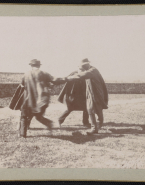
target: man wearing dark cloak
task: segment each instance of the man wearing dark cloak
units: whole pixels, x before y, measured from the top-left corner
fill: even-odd
[[[89,116],[87,112],[86,105],[86,83],[84,79],[79,79],[81,80],[76,80],[74,81],[70,80],[70,81],[68,80],[64,86],[58,97],[58,101],[62,103],[66,104],[66,109],[61,115],[58,120],[59,124],[61,125],[65,120],[68,115],[73,111],[83,111],[83,117],[82,121],[84,126],[89,127],[90,127],[89,118]],[[78,70],[71,73],[68,77],[71,76],[78,74],[80,71],[84,71],[82,70],[84,69],[79,66]]]
[[[51,129],[51,125],[52,121],[49,119],[44,117],[43,114],[44,114],[47,107],[48,107],[49,101],[49,97],[48,87],[50,82],[57,84],[64,83],[66,80],[66,78],[55,78],[48,73],[45,72],[40,70],[40,61],[36,59],[33,59],[29,64],[31,65],[32,69],[32,70],[25,74],[22,80],[22,86],[24,86],[23,102],[21,108],[20,128],[20,137],[26,137],[27,129],[33,117],[35,116],[36,119],[43,124],[49,129]]]
[[[86,133],[89,135],[93,135],[92,134],[98,133],[98,129],[102,127],[103,121],[103,109],[107,109],[108,107],[108,94],[105,82],[104,82],[103,78],[98,70],[94,67],[90,65],[90,61],[86,58],[87,59],[82,60],[80,64],[80,66],[84,71],[71,75],[66,79],[69,81],[74,85],[70,84],[71,88],[66,88],[66,84],[64,87],[59,96],[58,100],[62,103],[66,102],[68,109],[71,109],[76,110],[76,107],[74,107],[74,101],[77,93],[80,93],[80,96],[77,95],[77,97],[85,97],[85,101],[81,101],[84,102],[79,106],[82,111],[87,110],[91,123],[91,131]],[[85,82],[85,91],[78,88],[80,87],[76,88],[75,87],[79,80],[84,80]],[[97,124],[95,116],[96,113],[98,116],[99,124]],[[59,119],[60,124],[62,123],[61,120],[62,116]],[[75,89],[78,89],[80,90],[75,91]],[[83,92],[85,92],[85,95],[83,95]],[[80,103],[80,98],[79,101]]]

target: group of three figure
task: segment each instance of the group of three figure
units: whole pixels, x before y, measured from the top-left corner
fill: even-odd
[[[34,59],[29,63],[31,66],[31,70],[23,76],[22,82],[17,89],[12,99],[9,107],[14,110],[20,109],[21,113],[19,133],[20,137],[26,138],[28,128],[32,119],[34,116],[40,122],[46,126],[51,130],[51,126],[53,121],[43,116],[44,113],[49,104],[50,95],[48,89],[50,83],[56,84],[54,85],[65,83],[63,88],[58,97],[58,101],[65,104],[67,108],[65,112],[59,117],[58,121],[60,126],[64,122],[65,118],[69,115],[71,111],[83,111],[83,122],[84,126],[91,127],[91,130],[87,134],[89,135],[96,134],[101,127],[103,123],[103,109],[108,109],[108,94],[107,90],[106,85],[101,75],[98,70],[94,67],[90,65],[90,61],[86,58],[87,59],[82,60],[79,65],[78,70],[72,73],[68,76],[64,78],[56,78],[52,76],[48,73],[41,70],[40,69],[41,64],[39,60]],[[98,122],[96,122],[95,113],[98,117]],[[89,117],[91,122],[89,124]]]

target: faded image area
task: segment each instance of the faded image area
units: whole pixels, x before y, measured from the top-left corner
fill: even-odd
[[[83,16],[11,17],[0,17],[0,23],[1,27],[0,32],[0,57],[1,55],[0,68],[0,146],[1,150],[0,155],[1,160],[0,164],[0,168],[105,168],[128,169],[145,169],[145,149],[144,145],[145,123],[145,75],[144,71],[145,67],[145,15],[130,15],[128,16]]]

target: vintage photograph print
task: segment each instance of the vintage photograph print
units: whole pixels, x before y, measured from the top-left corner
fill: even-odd
[[[61,14],[56,16],[29,16],[0,16],[0,84],[0,169],[27,169],[87,169],[144,170],[145,168],[145,15],[97,15],[85,16],[79,15],[67,16]]]

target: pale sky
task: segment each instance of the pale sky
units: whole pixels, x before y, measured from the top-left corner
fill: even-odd
[[[140,80],[145,82],[145,15],[133,16],[80,16],[38,17],[0,17],[0,72],[24,72],[30,69],[28,64],[31,59],[39,59],[43,64],[41,69],[57,77],[63,77],[69,74],[73,71],[76,70],[79,63],[82,59],[87,58],[91,61],[91,64],[97,68],[105,79],[106,80],[133,82],[135,80]]]

